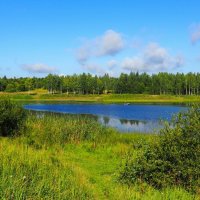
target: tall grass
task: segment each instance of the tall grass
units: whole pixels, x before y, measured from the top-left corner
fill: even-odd
[[[191,194],[180,188],[167,188],[163,190],[158,190],[144,183],[139,182],[130,186],[125,185],[118,181],[118,177],[120,172],[120,165],[124,165],[127,157],[131,155],[136,157],[145,148],[146,144],[153,140],[157,140],[156,136],[133,134],[120,134],[114,130],[103,127],[94,120],[86,117],[68,116],[49,114],[45,115],[41,114],[30,114],[26,122],[26,130],[22,132],[20,137],[14,138],[0,138],[0,199],[62,199],[126,199],[134,199],[138,200],[143,199],[154,199],[158,200],[169,199],[198,199],[197,195]]]
[[[56,199],[98,199],[134,199],[138,200],[143,199],[161,200],[166,199],[198,199],[197,196],[191,194],[180,188],[170,188],[163,190],[157,190],[143,183],[138,183],[130,187],[117,182],[117,170],[121,160],[126,155],[126,151],[121,143],[116,146],[100,146],[93,150],[91,143],[73,144],[69,144],[63,149],[54,148],[50,150],[42,149],[38,150],[29,146],[22,144],[15,140],[10,140],[3,138],[5,139],[0,140],[0,199]]]
[[[62,146],[68,143],[79,143],[83,141],[90,141],[94,143],[94,145],[101,143],[106,140],[113,137],[111,136],[115,133],[112,129],[108,129],[102,126],[96,121],[88,117],[79,116],[71,115],[73,116],[55,114],[51,113],[46,114],[44,113],[30,113],[28,118],[26,122],[26,126],[27,128],[24,135],[28,143],[32,145],[37,146],[38,148],[51,146],[55,145]]]
[[[3,199],[92,199],[92,187],[89,191],[90,185],[87,185],[87,182],[81,181],[82,177],[78,175],[71,165],[69,163],[64,161],[63,155],[58,152],[56,154],[52,152],[43,150],[37,151],[33,149],[13,141],[11,146],[10,142],[12,141],[1,140],[0,147],[0,198]]]

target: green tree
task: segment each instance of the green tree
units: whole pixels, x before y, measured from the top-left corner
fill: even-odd
[[[17,90],[16,85],[13,83],[8,83],[5,90],[7,92],[16,92]]]

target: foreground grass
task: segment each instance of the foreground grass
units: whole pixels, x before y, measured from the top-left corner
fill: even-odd
[[[118,180],[120,168],[124,163],[127,156],[135,156],[143,151],[146,143],[156,140],[157,137],[153,135],[125,134],[120,134],[113,130],[104,128],[92,120],[85,118],[58,116],[59,115],[36,116],[29,116],[26,123],[27,129],[23,131],[21,136],[17,138],[0,138],[0,199],[137,199],[167,199],[198,199],[197,195],[191,194],[180,188],[169,188],[162,190],[157,190],[146,184],[141,182],[131,186],[124,185]]]
[[[117,171],[121,162],[125,155],[128,147],[123,144],[119,144],[116,146],[106,146],[93,149],[92,144],[84,142],[78,145],[72,144],[68,145],[63,149],[51,149],[47,150],[43,149],[37,150],[20,143],[17,141],[2,139],[0,142],[0,147],[1,151],[0,156],[0,167],[1,171],[0,176],[0,195],[2,199],[194,199],[194,196],[179,188],[167,189],[160,191],[156,190],[145,184],[139,183],[131,187],[120,184],[117,180]]]
[[[132,103],[195,103],[200,102],[200,96],[185,96],[163,95],[159,95],[137,94],[113,94],[91,95],[78,95],[68,94],[70,95],[64,94],[47,94],[47,91],[43,90],[38,90],[29,92],[7,93],[0,93],[0,98],[4,96],[9,96],[12,100],[19,101],[39,101],[43,102],[50,101],[82,102],[89,102],[110,103],[127,103],[125,102]]]

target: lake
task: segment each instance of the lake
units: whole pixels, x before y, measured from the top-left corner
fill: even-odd
[[[75,104],[30,104],[24,105],[25,109],[37,111],[45,111],[58,113],[75,114],[82,114],[93,115],[97,116],[97,120],[102,124],[106,126],[115,128],[123,132],[138,132],[151,133],[157,131],[163,127],[163,121],[170,121],[173,115],[178,113],[178,112],[187,110],[187,107],[182,105],[160,105],[138,104],[89,104],[77,103]]]

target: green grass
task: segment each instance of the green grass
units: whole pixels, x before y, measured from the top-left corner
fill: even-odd
[[[127,156],[136,156],[142,152],[146,144],[157,139],[157,135],[129,134],[121,134],[112,129],[104,128],[95,121],[91,119],[72,116],[47,115],[38,117],[30,114],[26,122],[27,129],[21,131],[21,136],[16,138],[0,138],[0,199],[66,199],[134,199],[138,200],[143,199],[153,200],[174,199],[198,199],[198,195],[189,193],[181,188],[167,188],[163,190],[157,190],[146,184],[141,182],[131,186],[125,185],[120,182],[118,177],[122,166],[124,165]]]
[[[117,146],[105,146],[94,149],[93,148],[91,143],[73,144],[68,145],[63,149],[54,148],[47,150],[43,149],[37,150],[28,146],[21,144],[17,141],[10,141],[3,139],[0,146],[4,153],[1,150],[0,161],[1,172],[0,187],[0,195],[2,199],[195,199],[194,195],[190,194],[184,190],[179,188],[171,188],[160,191],[153,188],[143,183],[139,183],[129,187],[118,182],[117,178],[119,165],[121,164],[124,157],[126,156],[127,146],[119,143]]]
[[[186,96],[164,95],[159,95],[137,94],[113,94],[91,95],[78,95],[68,94],[70,95],[64,94],[47,94],[47,92],[43,91],[33,91],[29,93],[28,92],[12,93],[0,93],[0,98],[5,95],[9,96],[12,100],[19,101],[33,101],[33,102],[37,101],[44,102],[49,101],[56,102],[54,101],[73,102],[87,102],[108,103],[123,103],[127,102],[132,103],[195,103],[200,102],[200,96],[192,95],[194,96]]]

